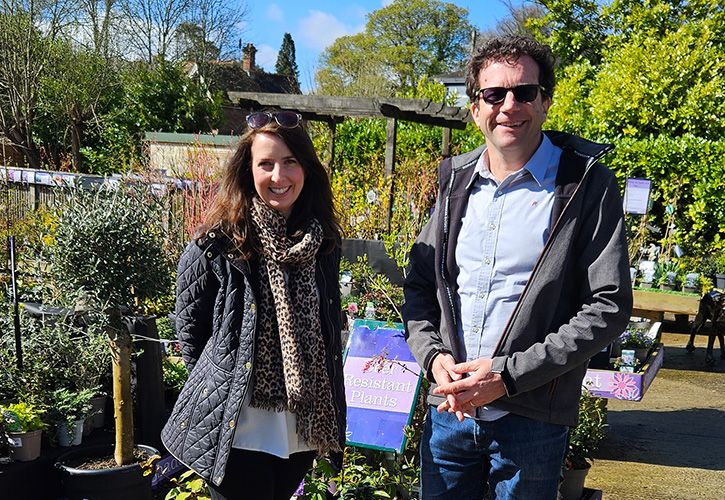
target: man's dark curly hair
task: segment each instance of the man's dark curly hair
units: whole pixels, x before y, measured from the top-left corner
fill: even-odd
[[[539,66],[539,84],[545,89],[544,94],[549,98],[553,97],[555,84],[554,67],[554,57],[549,47],[529,37],[517,36],[505,36],[487,40],[476,52],[470,60],[466,69],[466,91],[471,102],[476,99],[475,91],[477,90],[480,71],[490,63],[503,61],[514,62],[523,56],[529,55]]]

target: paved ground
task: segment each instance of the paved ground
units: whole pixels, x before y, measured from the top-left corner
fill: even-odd
[[[699,336],[696,342],[697,350],[692,355],[685,351],[688,335],[665,333],[662,338],[665,345],[665,358],[663,367],[640,402],[609,401],[608,421],[610,428],[587,479],[586,486],[602,490],[604,500],[624,500],[725,499],[725,360],[719,360],[720,350],[715,351],[717,362],[714,367],[706,367],[704,360],[707,336]]]

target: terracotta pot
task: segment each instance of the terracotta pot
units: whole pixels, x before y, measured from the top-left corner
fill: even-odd
[[[24,432],[20,433],[16,432],[8,432],[10,447],[10,455],[12,459],[19,461],[30,461],[34,460],[40,456],[42,430],[36,430],[34,431]]]

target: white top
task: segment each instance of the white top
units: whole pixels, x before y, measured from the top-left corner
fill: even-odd
[[[287,458],[294,453],[313,450],[296,432],[296,415],[288,411],[279,412],[250,407],[251,395],[250,389],[243,403],[238,417],[232,446],[233,448],[264,452],[283,458]]]

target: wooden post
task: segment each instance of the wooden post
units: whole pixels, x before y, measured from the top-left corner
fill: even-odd
[[[329,164],[328,166],[330,170],[330,176],[333,177],[335,172],[334,166],[335,164],[335,152],[336,130],[336,126],[337,122],[334,118],[327,123],[330,131],[330,141],[329,145],[328,150],[330,157]]]
[[[444,127],[442,130],[442,148],[441,155],[445,158],[450,156],[450,151],[451,129],[448,127]]]
[[[397,120],[394,118],[387,118],[386,137],[385,168],[385,176],[391,178],[390,182],[389,203],[387,221],[388,232],[390,232],[392,217],[394,194],[394,173],[396,157],[397,127]]]

